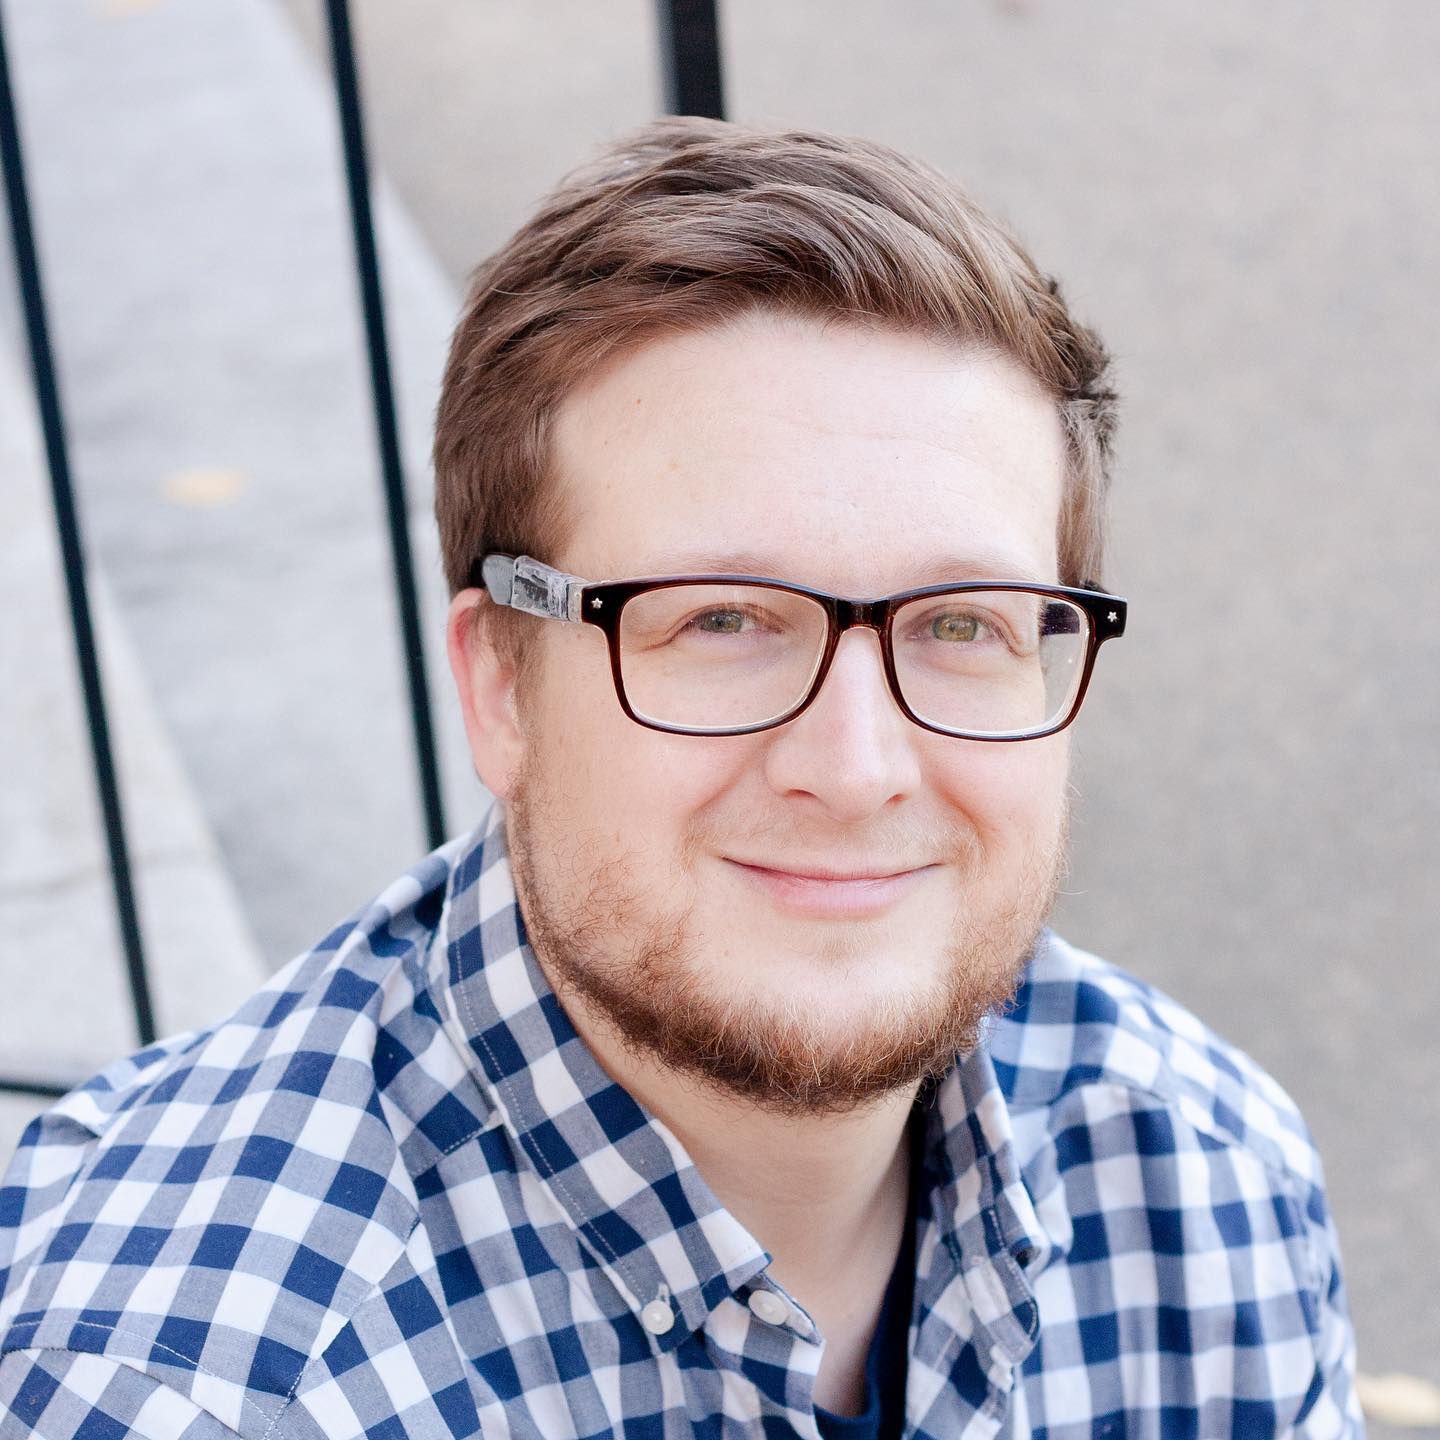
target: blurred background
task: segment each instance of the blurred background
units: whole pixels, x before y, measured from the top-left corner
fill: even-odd
[[[726,108],[732,119],[857,131],[914,151],[952,173],[1012,225],[1116,352],[1124,411],[1108,585],[1133,601],[1130,635],[1105,652],[1079,728],[1074,868],[1056,922],[1067,936],[1167,989],[1262,1062],[1301,1103],[1326,1159],[1366,1372],[1440,1379],[1440,573],[1440,382],[1432,350],[1440,299],[1440,8],[1423,0],[1092,0],[720,1]],[[4,0],[4,16],[161,1031],[213,1020],[425,850],[324,19],[320,0]],[[470,828],[481,809],[443,667],[441,584],[429,511],[427,444],[439,373],[466,274],[592,146],[664,106],[653,0],[353,0],[400,425],[449,832]],[[135,1046],[8,247],[0,296],[0,1072],[73,1080]],[[0,1147],[7,1155],[40,1099],[0,1095]]]

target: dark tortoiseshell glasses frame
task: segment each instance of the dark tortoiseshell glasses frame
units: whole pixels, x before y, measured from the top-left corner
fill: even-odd
[[[746,574],[685,574],[596,583],[557,570],[530,557],[491,553],[471,568],[471,585],[485,589],[492,601],[538,617],[593,625],[605,633],[616,695],[624,713],[638,725],[667,733],[706,736],[746,735],[777,727],[795,718],[813,702],[823,686],[841,636],[852,627],[871,628],[878,634],[889,691],[903,714],[920,728],[951,737],[997,742],[1037,739],[1060,732],[1074,720],[1085,697],[1100,644],[1124,634],[1128,607],[1125,599],[1093,589],[1008,581],[979,580],[922,587],[871,600],[850,599],[797,584]],[[647,592],[684,585],[745,585],[805,597],[819,604],[828,618],[828,633],[812,682],[803,697],[782,713],[751,725],[713,729],[665,723],[635,712],[627,698],[622,670],[621,615],[628,602]],[[1071,602],[1087,620],[1086,650],[1073,699],[1061,715],[1034,730],[987,732],[944,727],[915,713],[903,694],[894,656],[891,631],[895,614],[904,604],[933,596],[997,591],[1030,594]]]

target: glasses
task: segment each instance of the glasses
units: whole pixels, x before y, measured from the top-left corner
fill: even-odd
[[[889,688],[900,710],[918,726],[942,734],[975,740],[1014,741],[1052,735],[1072,722],[1082,703],[1100,643],[1124,634],[1127,601],[1095,590],[986,580],[921,588],[874,600],[851,600],[799,585],[749,575],[687,575],[594,584],[531,559],[492,553],[473,569],[470,583],[484,586],[493,601],[530,615],[596,626],[605,633],[618,701],[628,717],[649,729],[692,735],[741,735],[785,724],[813,702],[824,682],[842,633],[855,626],[877,632]]]

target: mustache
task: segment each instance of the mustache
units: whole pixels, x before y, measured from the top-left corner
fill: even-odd
[[[702,813],[687,828],[682,844],[688,860],[709,852],[751,860],[792,861],[798,856],[810,861],[873,864],[880,861],[901,868],[979,858],[980,840],[972,826],[952,818],[905,816],[886,817],[860,829],[853,825],[826,824],[823,820],[804,820],[781,813],[771,816]]]

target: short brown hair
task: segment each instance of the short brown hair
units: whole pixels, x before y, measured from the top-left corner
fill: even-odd
[[[550,462],[551,420],[564,397],[611,356],[664,332],[703,329],[759,308],[888,327],[1012,356],[1055,398],[1067,438],[1069,468],[1057,539],[1062,583],[1100,584],[1115,396],[1106,379],[1108,356],[1097,337],[1072,319],[1055,281],[1041,272],[1015,240],[940,172],[878,143],[815,132],[767,131],[696,119],[667,119],[643,126],[566,179],[525,226],[475,272],[445,371],[435,436],[436,507],[445,571],[452,593],[468,586],[474,562],[492,550],[549,558],[567,537]]]

